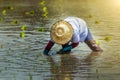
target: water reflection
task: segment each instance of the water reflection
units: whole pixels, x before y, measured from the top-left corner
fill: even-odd
[[[56,63],[53,57],[49,57],[46,59],[50,62],[51,70],[50,68],[51,73],[50,77],[52,77],[48,80],[75,80],[86,79],[90,80],[87,78],[92,78],[94,77],[95,79],[95,75],[93,76],[94,75],[92,74],[96,74],[91,72],[91,67],[92,63],[91,63],[95,58],[101,54],[102,53],[94,52],[90,53],[85,59],[79,59],[75,56],[70,54],[60,55],[60,61]]]

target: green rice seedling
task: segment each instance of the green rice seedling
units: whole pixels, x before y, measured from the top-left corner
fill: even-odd
[[[95,40],[96,44],[100,45],[102,43],[98,40]]]
[[[34,15],[35,13],[35,11],[30,11],[29,14]]]
[[[29,72],[29,80],[33,80],[33,78],[31,74]]]
[[[42,5],[45,5],[45,1],[43,0],[43,1],[38,4]]]
[[[27,26],[26,25],[22,25],[24,26],[21,26],[21,30],[24,30],[22,31],[27,30]]]
[[[45,17],[48,17],[48,12],[46,12],[42,15]]]
[[[104,40],[108,42],[111,41],[111,37],[109,36],[107,36],[107,38],[106,36]]]
[[[45,18],[49,17],[48,16],[48,10],[47,9],[45,0],[41,1],[39,4],[41,9],[42,6],[42,16]]]
[[[104,40],[108,42],[111,41],[111,37],[109,36],[104,37],[106,38],[101,38],[98,40]]]
[[[25,33],[23,32],[21,32],[20,35],[21,38],[24,38],[25,37]]]
[[[18,20],[14,20],[10,23],[13,25],[18,25],[19,23],[19,21]]]
[[[25,12],[26,15],[29,15],[34,16],[35,15],[35,11],[28,11],[30,12]]]
[[[99,78],[99,71],[100,70],[96,69],[96,77]]]
[[[47,8],[45,5],[43,8],[44,15],[43,13],[44,18],[45,17],[47,17],[48,13]]]
[[[99,24],[101,22],[97,20],[96,19],[95,24]]]
[[[94,16],[91,14],[89,14],[88,17],[91,18]]]
[[[45,5],[43,8],[43,12],[46,12],[47,11],[47,7]]]
[[[44,27],[40,27],[39,30],[41,32],[45,32],[45,28]]]
[[[96,69],[96,74],[98,74],[98,69]]]
[[[7,10],[2,10],[2,14],[4,15],[7,15]]]
[[[11,6],[8,6],[7,9],[9,10],[13,10],[15,9]]]
[[[0,18],[0,22],[4,21],[3,20],[1,16]]]

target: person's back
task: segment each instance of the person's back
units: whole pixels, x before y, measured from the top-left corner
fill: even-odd
[[[85,39],[88,33],[88,30],[86,22],[82,19],[81,18],[73,17],[67,17],[69,18],[65,18],[64,20],[71,24],[73,28],[74,31],[73,36],[71,41],[74,42],[84,42]],[[79,35],[78,36],[78,34],[79,34]]]

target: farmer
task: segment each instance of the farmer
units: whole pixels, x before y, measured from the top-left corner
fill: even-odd
[[[50,35],[51,39],[46,46],[43,52],[45,55],[49,55],[48,53],[51,49],[52,47],[55,43],[61,45],[62,45],[62,49],[58,52],[61,53],[65,53],[71,51],[71,49],[72,49],[78,46],[79,43],[85,42],[92,51],[97,51],[95,52],[103,51],[96,43],[93,38],[88,28],[87,27],[86,22],[83,20],[79,18],[75,17],[69,17],[63,20],[61,20],[53,24],[52,28],[51,26]]]

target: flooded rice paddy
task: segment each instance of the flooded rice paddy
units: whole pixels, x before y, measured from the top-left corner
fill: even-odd
[[[46,0],[41,3],[43,1],[39,0],[15,0],[0,0],[0,56],[0,80],[119,80],[120,78],[120,44],[120,7],[120,1],[118,0],[63,0]],[[59,19],[60,19],[64,18],[70,16],[77,16],[83,18],[88,24],[88,26],[94,36],[95,40],[100,41],[100,45],[103,49],[105,51],[100,53],[92,52],[84,43],[79,45],[79,47],[75,48],[70,54],[60,55],[46,56],[42,54],[42,52],[45,46],[50,38],[49,34],[49,30],[52,24]],[[52,51],[58,51],[61,47],[62,46],[56,45],[52,48]],[[108,36],[111,37],[111,41],[101,40],[99,39],[104,38]],[[22,26],[26,26],[27,29],[22,29],[21,30]],[[25,37],[24,36],[20,37],[21,31]]]

